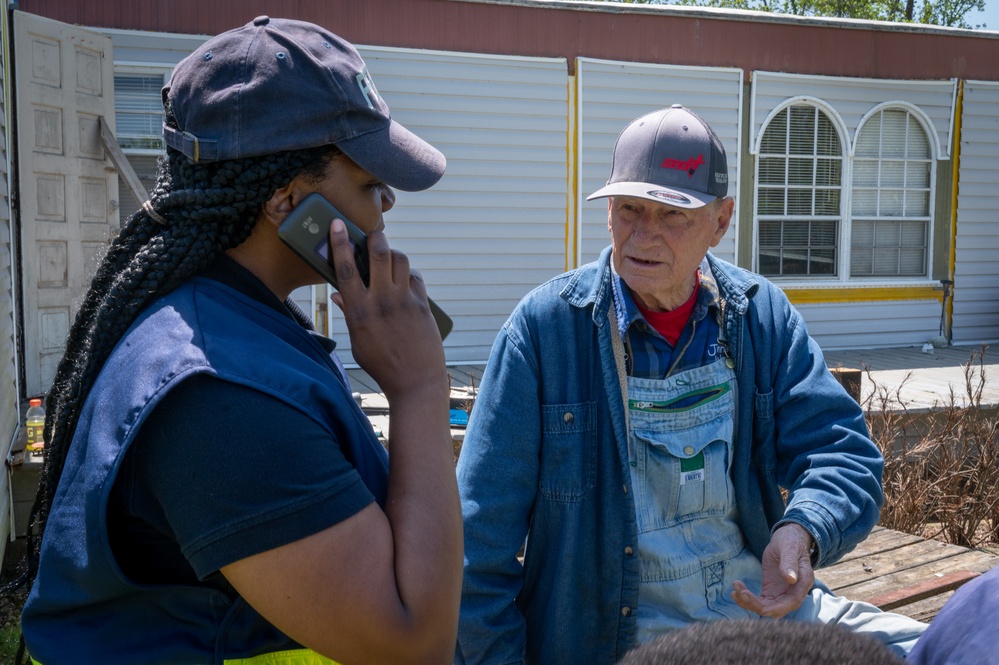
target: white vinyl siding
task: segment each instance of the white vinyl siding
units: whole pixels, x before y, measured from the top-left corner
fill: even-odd
[[[499,330],[521,298],[533,288],[564,271],[568,174],[567,155],[568,115],[566,62],[562,59],[522,58],[359,46],[377,88],[399,122],[443,152],[449,163],[440,183],[425,192],[398,192],[397,204],[385,217],[391,246],[404,252],[424,277],[429,295],[454,319],[454,329],[445,341],[446,360],[451,364],[484,362]],[[349,342],[342,322],[333,326],[339,349],[348,349]],[[331,307],[332,314],[339,318],[339,309]]]
[[[379,91],[391,109],[393,118],[444,152],[449,168],[437,186],[425,192],[397,192],[396,206],[384,216],[391,245],[407,254],[413,267],[423,274],[429,295],[454,319],[454,328],[444,344],[448,364],[485,362],[495,336],[518,301],[531,289],[565,269],[568,167],[566,162],[568,125],[566,62],[561,59],[520,58],[356,45]],[[159,66],[169,70],[207,38],[107,30],[115,45],[115,72],[122,76],[147,76]],[[291,296],[335,339],[345,365],[354,366],[349,339],[339,310],[327,302],[326,290],[297,289]],[[142,129],[141,112],[151,109],[151,85],[147,85],[142,95],[121,96],[118,107],[133,113],[128,129]],[[141,178],[155,173],[155,150],[131,150],[130,159]],[[137,204],[123,196],[122,215],[131,214]],[[117,138],[128,140],[119,125]]]
[[[18,344],[15,320],[15,289],[19,288],[19,280],[15,280],[13,260],[14,232],[12,228],[9,192],[10,178],[7,147],[10,143],[9,110],[6,104],[7,95],[1,95],[0,100],[0,156],[0,212],[0,459],[6,460],[17,433],[21,416],[18,396],[17,362]],[[2,560],[8,540],[7,536],[13,528],[11,521],[11,472],[9,468],[7,473],[0,474],[0,560]],[[6,65],[7,52],[0,52],[0,82],[3,90],[7,90],[9,69]],[[3,44],[8,44],[8,12],[0,20],[0,29]]]
[[[967,81],[964,86],[957,216],[957,232],[953,311],[953,343],[960,344],[996,343],[999,339],[999,213],[999,82]]]
[[[806,322],[808,332],[824,351],[850,349],[889,348],[915,346],[921,346],[938,333],[941,319],[941,304],[935,300],[893,301],[864,302],[861,294],[856,301],[814,304],[803,304],[795,306]]]
[[[681,104],[698,114],[714,129],[725,147],[729,172],[729,195],[736,199],[736,207],[731,227],[713,254],[730,261],[735,261],[739,196],[742,83],[743,71],[739,69],[643,64],[581,58],[577,60],[578,109],[577,113],[578,161],[579,167],[577,208],[580,212],[578,235],[578,264],[594,260],[611,241],[607,226],[607,200],[603,199],[587,202],[584,198],[605,184],[610,172],[614,145],[619,134],[631,121],[647,113],[676,104]]]

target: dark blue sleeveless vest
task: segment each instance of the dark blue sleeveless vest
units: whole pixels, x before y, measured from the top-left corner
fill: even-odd
[[[39,572],[23,612],[22,629],[30,655],[44,665],[68,663],[149,663],[208,664],[295,648],[299,646],[259,616],[244,600],[206,586],[152,586],[135,584],[123,575],[111,553],[105,517],[111,489],[124,454],[146,417],[165,394],[182,379],[203,372],[259,390],[295,407],[331,431],[380,504],[384,505],[388,475],[387,456],[338,373],[332,358],[308,332],[290,318],[216,281],[196,277],[150,306],[119,342],[84,403],[43,537]]]

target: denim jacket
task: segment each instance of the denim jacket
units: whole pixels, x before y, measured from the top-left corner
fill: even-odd
[[[612,347],[608,308],[612,306],[609,247],[597,261],[553,279],[525,296],[498,335],[480,386],[457,467],[465,528],[465,571],[456,663],[612,665],[635,645],[639,576],[636,516],[628,468],[626,423],[620,383]],[[868,434],[862,411],[831,374],[797,311],[772,282],[709,255],[706,259],[723,297],[722,333],[735,364],[738,390],[732,471],[740,524],[749,548],[759,558],[778,524],[796,521],[812,534],[818,547],[816,568],[836,561],[864,538],[877,521],[883,497],[881,485],[883,459]],[[779,490],[789,489],[787,506]]]

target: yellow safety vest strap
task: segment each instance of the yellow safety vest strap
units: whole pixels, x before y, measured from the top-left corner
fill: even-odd
[[[264,654],[249,658],[239,659],[229,659],[225,661],[225,665],[339,665],[339,664],[308,649],[298,649]],[[33,665],[42,665],[32,658]]]
[[[308,649],[298,649],[264,654],[249,658],[239,659],[228,659],[224,661],[225,665],[339,665],[335,661],[320,655]]]

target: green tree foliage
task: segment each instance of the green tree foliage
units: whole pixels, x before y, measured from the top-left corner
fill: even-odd
[[[666,4],[741,9],[806,16],[839,17],[896,22],[915,23],[964,28],[985,27],[984,25],[970,26],[964,17],[973,10],[984,11],[985,0],[918,0],[888,0],[614,0],[620,2],[639,4]]]

